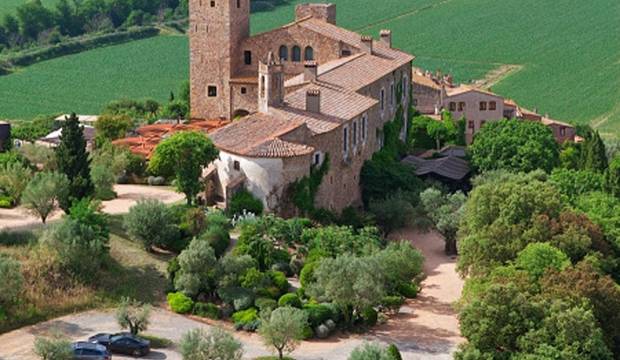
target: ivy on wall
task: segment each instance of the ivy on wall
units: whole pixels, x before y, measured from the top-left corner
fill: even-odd
[[[329,162],[330,164],[329,154],[326,154],[323,163],[319,166],[312,166],[309,176],[305,176],[291,184],[292,191],[292,203],[301,211],[303,215],[309,215],[315,212],[315,197],[324,177],[329,169]]]

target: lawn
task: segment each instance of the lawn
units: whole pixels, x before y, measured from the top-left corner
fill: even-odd
[[[486,73],[502,65],[520,65],[520,70],[509,75],[494,86],[493,90],[530,108],[535,108],[556,118],[577,123],[590,122],[608,133],[620,131],[620,46],[618,39],[620,4],[617,0],[598,0],[594,2],[575,0],[544,1],[532,0],[392,0],[380,3],[369,0],[332,0],[337,3],[339,25],[375,36],[382,27],[394,30],[394,45],[417,55],[416,65],[432,70],[440,69],[445,72],[452,72],[458,81],[466,82],[484,77]],[[182,37],[161,37],[101,49],[41,63],[0,79],[0,117],[28,118],[41,113],[73,111],[95,113],[109,100],[124,97],[166,99],[171,89],[176,89],[181,81],[187,77],[188,61],[187,40]],[[253,14],[252,32],[261,32],[292,21],[294,6],[302,0],[294,0],[271,11]]]

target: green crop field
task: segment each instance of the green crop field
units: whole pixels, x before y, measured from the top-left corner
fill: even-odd
[[[20,5],[28,1],[26,0],[0,0],[0,15],[2,15],[6,13],[14,13],[15,9]],[[54,4],[57,0],[42,0],[43,5],[48,6],[48,7]]]
[[[482,78],[491,71],[505,65],[514,66],[517,70],[500,79],[491,90],[559,119],[579,123],[589,122],[609,133],[620,133],[620,20],[620,3],[616,0],[598,0],[587,2],[580,0],[541,1],[537,0],[397,0],[382,1],[370,0],[332,0],[338,5],[338,23],[349,29],[376,36],[383,27],[394,31],[394,45],[417,55],[416,65],[432,70],[440,69],[445,72],[452,72],[457,80],[465,82]],[[125,97],[151,97],[164,100],[170,90],[187,77],[187,40],[182,37],[162,37],[97,50],[41,63],[0,79],[0,117],[28,117],[40,113],[63,111],[95,112],[110,99]],[[302,0],[295,0],[272,11],[253,14],[252,29],[255,34],[289,22],[293,19],[294,6]],[[71,89],[72,87],[87,87],[87,91]]]

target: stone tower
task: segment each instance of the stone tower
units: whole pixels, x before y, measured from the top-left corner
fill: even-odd
[[[258,110],[267,114],[269,107],[278,105],[282,103],[284,96],[284,79],[282,66],[274,60],[273,52],[269,52],[268,54],[266,63],[259,62],[259,81],[258,104]]]
[[[243,61],[240,45],[243,40],[249,37],[250,27],[250,0],[190,0],[190,26],[189,30],[190,48],[191,118],[196,119],[206,119],[231,118],[231,105],[230,80]]]

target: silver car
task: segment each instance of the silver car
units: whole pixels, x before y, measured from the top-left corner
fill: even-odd
[[[77,342],[72,344],[73,351],[75,360],[111,360],[112,358],[111,354],[105,346],[98,344],[87,342]]]

